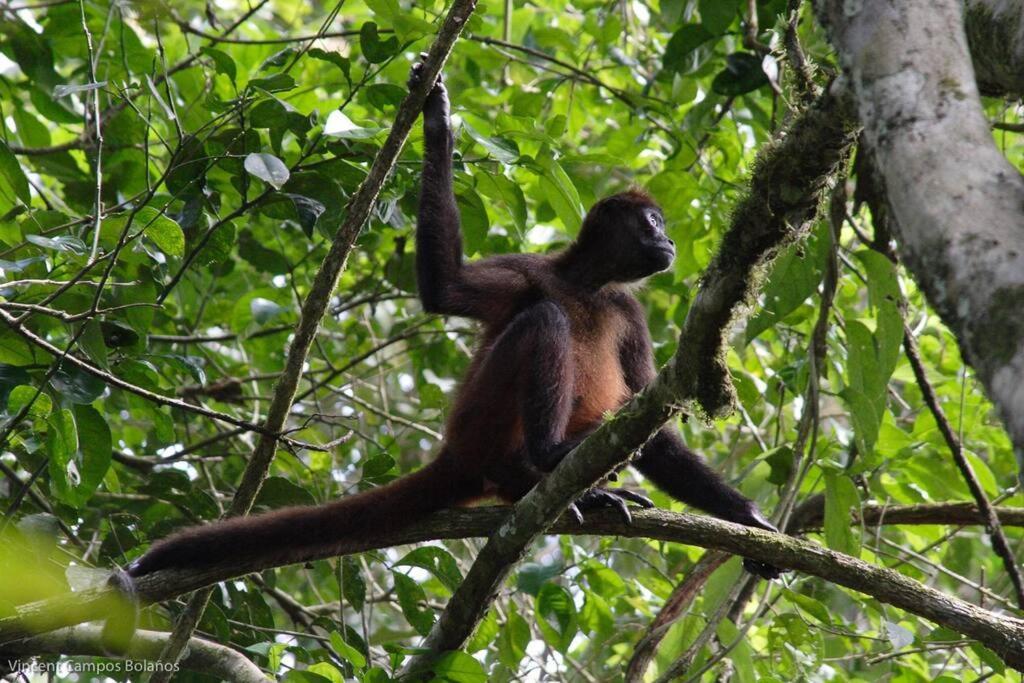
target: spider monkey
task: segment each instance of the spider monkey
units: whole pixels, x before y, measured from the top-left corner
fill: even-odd
[[[345,538],[375,536],[429,513],[493,495],[510,503],[522,497],[603,419],[655,377],[651,342],[643,309],[625,285],[669,268],[675,256],[674,244],[665,234],[663,213],[649,196],[636,189],[602,199],[589,210],[576,241],[558,255],[506,254],[466,263],[463,258],[459,214],[453,192],[453,140],[446,87],[439,78],[424,104],[424,157],[416,238],[416,264],[419,293],[425,311],[474,318],[482,323],[482,338],[455,399],[446,426],[444,443],[434,462],[389,484],[318,507],[294,507],[188,529],[160,541],[127,568],[133,578],[164,568],[205,566],[243,557],[277,563],[296,562]],[[677,429],[665,426],[644,447],[632,464],[657,486],[675,498],[724,519],[764,529],[776,530],[754,503],[726,483],[683,443]],[[646,507],[654,505],[646,497],[628,491],[593,488],[570,508],[581,519],[581,510],[613,505],[628,519],[627,501]],[[746,559],[747,570],[766,578],[777,578],[779,569]],[[410,85],[422,77],[421,61],[412,67]]]

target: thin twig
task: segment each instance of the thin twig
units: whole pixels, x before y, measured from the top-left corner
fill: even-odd
[[[1024,610],[1024,585],[1020,570],[995,511],[964,452],[962,444],[953,429],[940,404],[934,389],[928,380],[913,333],[905,323],[903,341],[904,349],[925,402],[933,416],[956,464],[985,520],[985,525],[991,541],[993,550],[1001,559],[1013,586],[1018,606]]]

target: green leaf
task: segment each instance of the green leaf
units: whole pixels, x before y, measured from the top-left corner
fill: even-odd
[[[407,89],[393,84],[383,83],[378,83],[365,88],[365,95],[369,103],[382,112],[390,108],[399,106],[407,94]]]
[[[368,459],[362,466],[362,475],[364,479],[372,479],[380,477],[386,474],[392,470],[396,464],[394,459],[388,454],[382,452]]]
[[[576,187],[559,163],[558,163],[549,152],[538,156],[537,162],[542,170],[544,196],[554,209],[559,218],[572,236],[577,234],[581,225],[584,211]]]
[[[312,237],[313,232],[319,219],[326,211],[324,204],[312,198],[297,194],[289,193],[284,193],[285,196],[291,200],[298,215],[298,219],[301,227],[308,237]]]
[[[280,159],[273,155],[265,153],[251,153],[245,158],[244,167],[247,172],[279,190],[288,180],[290,176],[289,169]]]
[[[49,462],[48,467],[54,495],[69,505],[73,505],[73,489],[81,483],[81,474],[75,458],[78,448],[78,438],[72,410],[63,409],[52,414],[48,419],[45,446]]]
[[[494,642],[500,631],[495,610],[488,610],[484,618],[477,627],[472,636],[465,646],[465,650],[471,653],[478,652],[487,648]]]
[[[824,474],[825,484],[825,502],[824,525],[826,544],[833,549],[856,557],[859,556],[859,534],[851,523],[852,514],[851,510],[859,507],[859,495],[852,481],[845,475],[826,470]]]
[[[199,195],[205,184],[205,175],[209,159],[203,142],[193,135],[187,135],[183,139],[168,165],[166,180],[167,190],[173,195],[184,200]]]
[[[548,565],[542,565],[535,563],[524,563],[517,574],[516,581],[518,590],[535,596],[538,595],[543,585],[552,578],[559,575],[564,571],[564,567],[560,564],[556,563]]]
[[[280,100],[270,97],[253,106],[249,113],[249,122],[252,127],[257,128],[265,128],[269,129],[285,127],[288,119],[288,109]]]
[[[332,648],[340,655],[349,662],[357,669],[361,669],[365,668],[367,662],[365,656],[358,650],[347,643],[338,632],[332,631],[330,635],[330,640]]]
[[[46,441],[46,448],[49,459],[49,470],[54,495],[62,502],[79,509],[88,501],[106,474],[112,458],[112,442],[109,427],[101,415],[93,407],[78,405],[73,411],[64,409],[54,413],[49,417]]]
[[[518,612],[513,603],[510,607],[508,618],[501,630],[498,641],[498,652],[500,661],[511,670],[517,670],[521,661],[526,655],[526,649],[531,640],[531,633],[529,625]]]
[[[138,333],[132,328],[114,321],[104,320],[100,322],[100,328],[104,345],[108,348],[119,348],[132,346],[138,343],[141,339]]]
[[[601,595],[593,591],[584,591],[585,601],[579,615],[579,624],[582,631],[599,634],[608,633],[614,631],[615,620],[607,600]]]
[[[205,47],[200,49],[200,53],[211,58],[214,64],[217,73],[226,75],[232,82],[236,82],[237,68],[234,59],[224,51],[211,47]]]
[[[79,448],[81,483],[76,487],[75,494],[79,501],[79,505],[83,504],[90,498],[105,476],[112,460],[112,439],[110,429],[104,417],[94,408],[88,405],[75,405],[74,410],[75,422],[77,426]]]
[[[254,504],[273,509],[294,506],[304,506],[315,505],[316,501],[309,491],[284,477],[276,476],[269,476],[261,489]]]
[[[794,591],[787,588],[782,589],[783,595],[803,612],[809,615],[816,620],[827,626],[831,626],[833,621],[826,606],[819,601],[809,596]]]
[[[294,79],[290,75],[282,73],[277,73],[267,77],[251,79],[247,86],[251,88],[259,88],[267,92],[278,92],[290,90],[294,88],[296,84]]]
[[[330,136],[345,139],[354,139],[358,140],[371,138],[377,135],[383,129],[379,128],[369,128],[358,126],[346,115],[340,111],[335,110],[329,114],[324,125],[324,134]]]
[[[273,68],[280,68],[285,66],[298,52],[297,48],[289,46],[273,54],[265,59],[259,67],[260,72]]]
[[[55,374],[50,382],[54,389],[64,398],[75,404],[85,405],[90,404],[101,396],[106,388],[106,384],[101,380],[70,364],[64,364]]]
[[[40,85],[47,89],[54,87],[60,79],[54,68],[54,55],[50,42],[19,18],[11,16],[0,22],[0,32],[6,40],[0,42],[0,47],[21,69],[31,83]]]
[[[481,664],[475,658],[461,651],[452,651],[444,654],[437,659],[432,666],[434,674],[446,681],[451,681],[455,683],[486,683],[488,679],[487,673]]]
[[[328,662],[318,662],[308,666],[304,673],[314,675],[331,683],[345,683],[345,679],[342,673],[338,669]]]
[[[0,365],[20,367],[32,365],[36,363],[35,351],[33,347],[19,336],[13,330],[0,328]]]
[[[691,66],[689,58],[693,51],[715,36],[704,26],[699,24],[688,24],[680,27],[670,38],[663,56],[663,66],[665,70],[672,72],[686,72],[690,70]]]
[[[422,568],[428,571],[441,581],[448,590],[454,592],[462,582],[462,576],[454,557],[444,549],[436,546],[423,546],[410,552],[395,564],[395,566],[414,566]]]
[[[467,122],[463,121],[462,128],[479,144],[492,156],[499,161],[506,164],[513,164],[518,160],[520,153],[518,146],[514,141],[505,138],[497,137],[490,137],[482,134]]]
[[[355,557],[348,555],[341,558],[342,594],[347,602],[357,611],[361,611],[365,603],[367,589],[361,566]]]
[[[734,670],[730,680],[736,683],[759,683],[759,679],[754,662],[752,647],[748,642],[744,632],[740,631],[730,619],[723,619],[718,623],[717,634],[724,648],[732,647],[728,654]]]
[[[289,264],[286,258],[278,251],[268,248],[255,238],[250,230],[244,230],[238,240],[238,248],[239,256],[252,265],[259,271],[272,274],[282,274],[289,272]]]
[[[480,196],[471,188],[463,188],[456,197],[460,214],[466,253],[470,255],[482,251],[485,246],[488,232],[490,227],[486,209]]]
[[[365,22],[360,29],[360,45],[363,56],[372,64],[385,62],[399,50],[399,40],[393,36],[385,41],[381,41],[376,22]]]
[[[767,76],[762,67],[762,61],[754,54],[739,52],[726,56],[726,67],[712,81],[711,88],[713,92],[730,97],[738,96],[753,91],[769,82]]]
[[[10,391],[8,399],[8,413],[15,414],[28,404],[28,415],[33,418],[46,417],[52,411],[52,401],[46,393],[38,392],[34,386],[20,385],[15,387]]]
[[[12,206],[16,197],[26,206],[31,205],[31,196],[28,181],[17,159],[4,142],[0,141],[0,195],[9,200]]]
[[[822,276],[821,262],[816,256],[816,252],[808,253],[802,245],[788,248],[773,264],[771,274],[762,294],[764,304],[754,317],[748,321],[746,331],[746,343],[750,343],[756,337],[777,324],[815,293]]]
[[[701,17],[701,23],[712,35],[720,35],[726,32],[738,14],[739,4],[738,0],[700,0],[698,4]]]
[[[771,471],[768,477],[768,481],[777,486],[782,486],[788,481],[794,466],[793,450],[788,446],[781,446],[770,450],[764,454],[765,461],[769,464]]]
[[[28,242],[45,249],[61,252],[73,253],[79,255],[83,255],[89,250],[84,241],[77,237],[67,235],[51,238],[40,235],[29,234],[25,237]]]
[[[540,590],[535,601],[537,616],[537,624],[545,640],[553,647],[563,653],[567,652],[570,645],[578,630],[578,621],[577,612],[571,596],[566,589],[553,583],[546,583]]]
[[[349,59],[336,52],[325,50],[321,48],[312,48],[306,53],[309,57],[333,64],[341,70],[345,77],[347,82],[350,80],[351,63]]]
[[[179,224],[153,207],[147,207],[140,209],[135,219],[135,225],[144,228],[144,235],[167,255],[180,257],[184,255],[185,247],[185,239],[183,230]]]
[[[392,571],[396,593],[400,607],[407,621],[421,635],[426,635],[430,630],[434,622],[433,612],[428,608],[423,608],[419,605],[426,601],[426,595],[422,587],[411,578],[397,571]]]
[[[528,214],[525,196],[519,184],[499,173],[475,173],[476,188],[481,195],[489,200],[492,207],[500,207],[507,212],[508,217],[521,235],[526,234]]]
[[[256,297],[250,300],[250,310],[254,321],[258,324],[262,325],[272,320],[285,312],[287,310],[275,302],[261,297]]]

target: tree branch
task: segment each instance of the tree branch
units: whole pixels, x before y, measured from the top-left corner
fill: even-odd
[[[549,533],[644,538],[694,545],[746,556],[776,566],[799,570],[861,592],[979,640],[1015,667],[1024,667],[1024,621],[990,612],[925,586],[898,573],[828,550],[813,542],[733,524],[704,515],[679,514],[661,510],[637,510],[630,525],[612,511],[591,512],[582,526],[570,516],[555,521]],[[438,512],[408,527],[378,535],[373,540],[347,541],[296,560],[303,562],[398,545],[422,543],[434,540],[498,536],[507,528],[508,507],[469,508]],[[118,594],[111,588],[93,588],[16,607],[16,615],[0,618],[0,645],[35,634],[103,617]],[[187,570],[162,570],[137,579],[138,597],[143,604],[167,600],[187,592],[270,567],[251,561],[238,561],[216,567]],[[966,503],[946,503],[934,505],[896,506],[866,505],[859,515],[864,524],[978,524],[984,522],[976,506]],[[1004,526],[1024,526],[1024,508],[995,508]],[[820,523],[824,505],[799,515],[810,527]]]
[[[85,625],[55,631],[7,644],[0,651],[0,669],[6,664],[10,669],[10,659],[46,654],[79,655],[110,657],[102,641],[101,631],[99,627]],[[240,653],[229,647],[207,640],[193,637],[189,640],[187,654],[181,658],[180,667],[213,676],[218,679],[235,683],[267,683],[268,677],[254,664]],[[143,630],[136,630],[124,656],[139,660],[156,661],[168,637],[168,633]]]
[[[398,109],[394,122],[366,177],[346,207],[345,218],[316,274],[303,304],[292,342],[288,350],[283,372],[278,379],[263,426],[264,430],[244,473],[226,516],[240,516],[248,513],[267,475],[277,448],[276,438],[267,435],[279,433],[284,427],[293,405],[306,360],[350,252],[367,219],[381,189],[394,166],[414,123],[422,110],[423,105],[454,45],[476,5],[476,0],[455,0],[431,47],[423,68],[422,79],[412,86]],[[175,626],[174,634],[163,657],[164,661],[175,661],[196,628],[211,594],[211,589],[207,588],[192,597]],[[165,677],[159,674],[153,677],[153,683],[162,683]]]

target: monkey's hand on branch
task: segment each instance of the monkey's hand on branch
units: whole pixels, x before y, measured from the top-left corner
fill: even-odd
[[[450,105],[447,90],[443,82],[443,76],[439,73],[436,83],[430,92],[424,105],[424,124],[429,128],[436,126],[447,130],[449,126]],[[412,87],[420,82],[423,78],[424,69],[427,53],[420,53],[420,59],[411,66],[408,86]]]
[[[623,489],[607,489],[596,487],[587,491],[569,507],[569,511],[582,525],[583,519],[582,511],[610,507],[616,509],[627,523],[632,523],[632,518],[627,503],[631,502],[643,508],[654,508],[654,503],[644,495]]]
[[[730,520],[749,526],[779,533],[779,529],[766,518],[755,503],[751,502],[748,510],[742,519]],[[777,579],[787,570],[747,558],[743,558],[743,565],[745,570],[759,577],[769,580]]]

